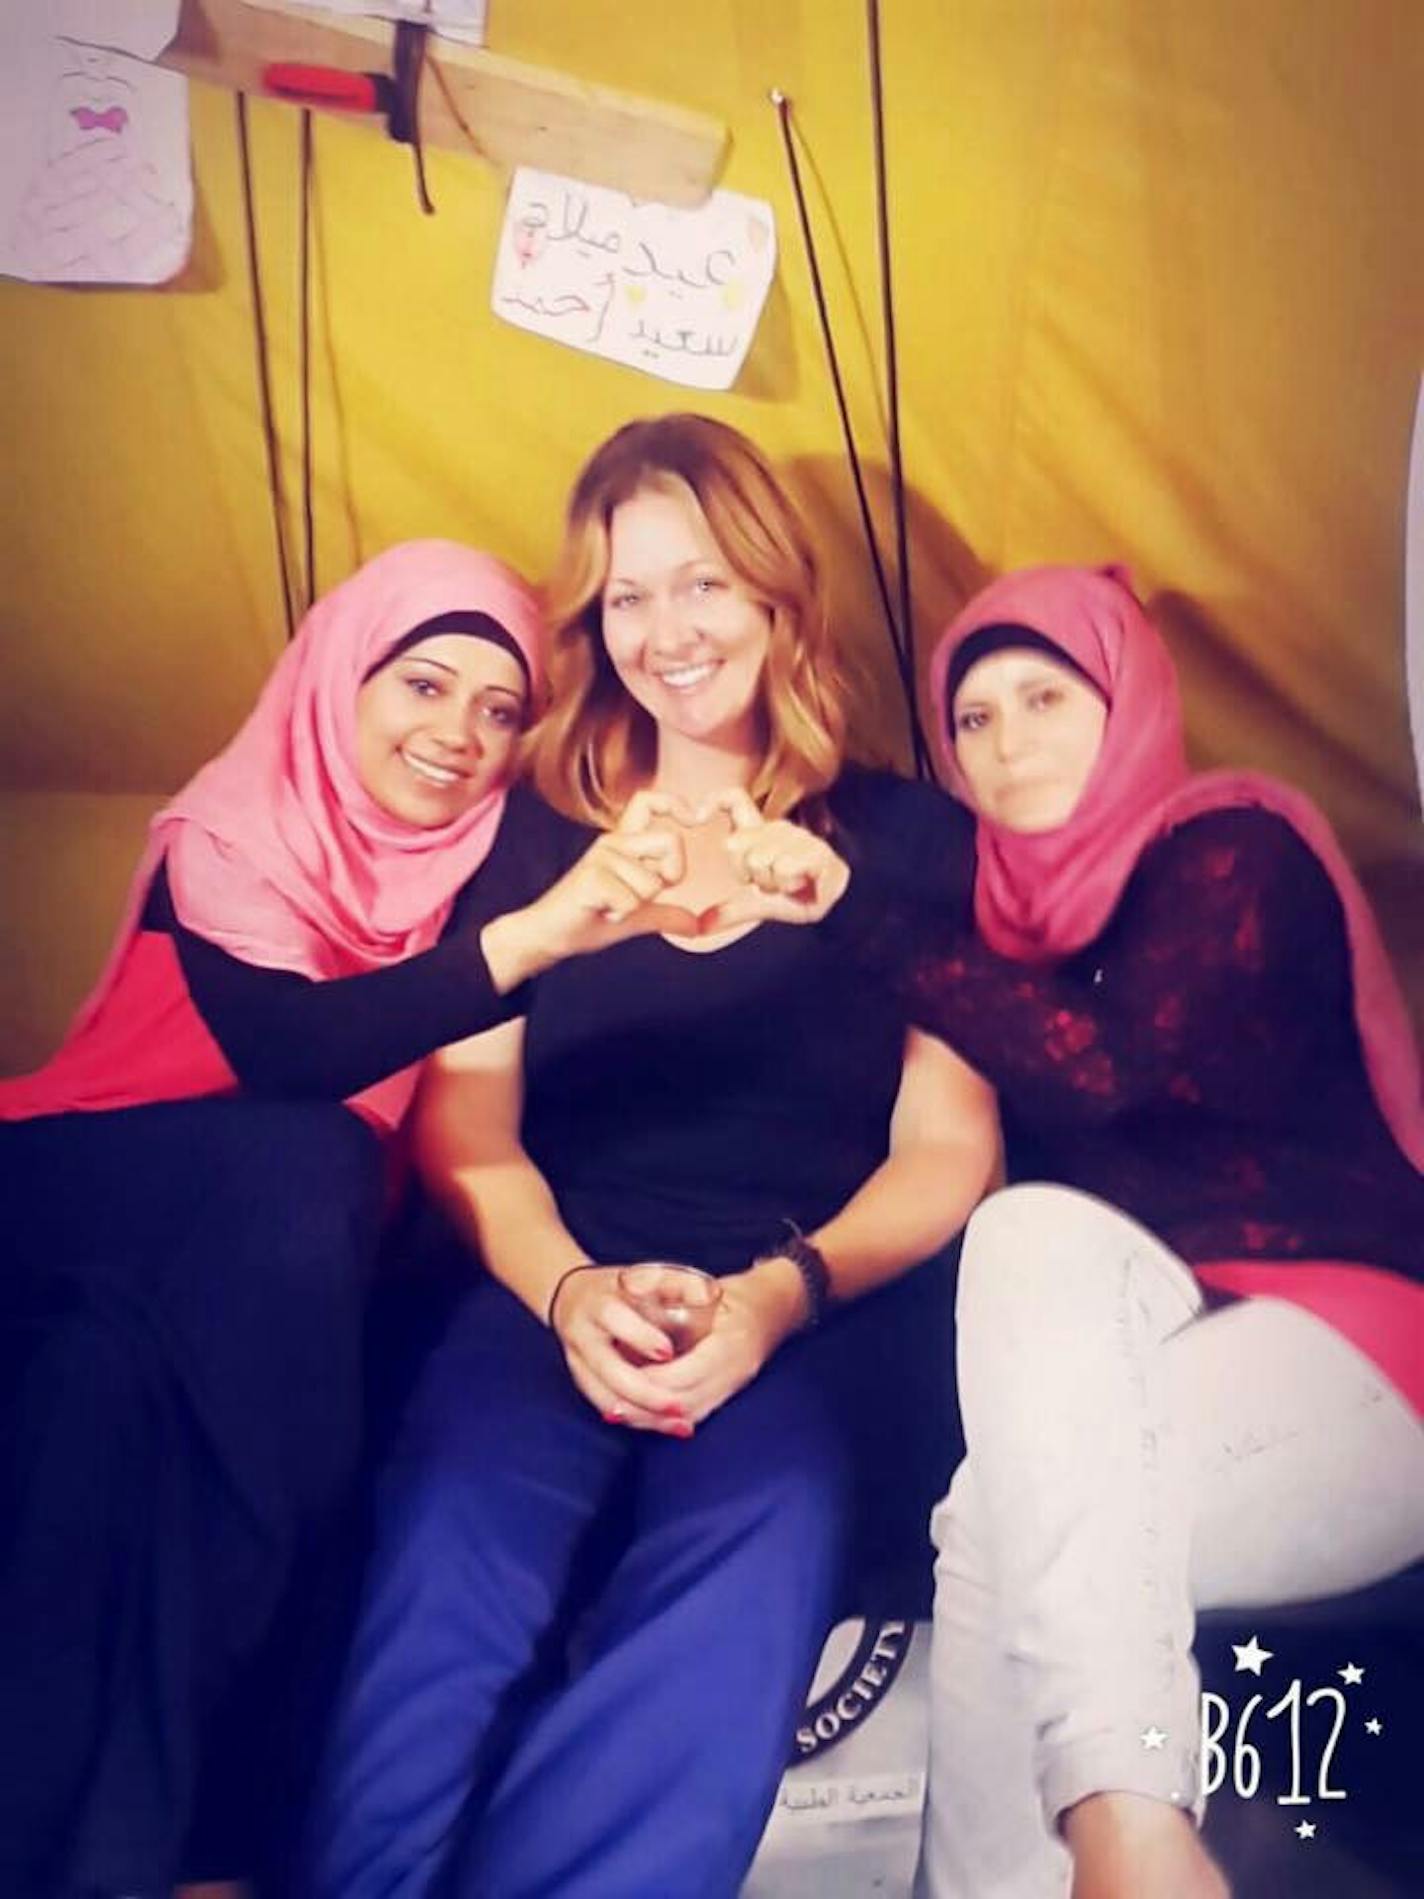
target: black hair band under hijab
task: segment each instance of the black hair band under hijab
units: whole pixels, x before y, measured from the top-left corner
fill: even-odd
[[[513,636],[492,616],[477,610],[451,610],[421,622],[396,641],[362,676],[362,685],[415,644],[441,634],[460,634],[485,640],[511,655],[517,662],[523,675],[526,691],[533,688],[529,662]]]
[[[995,623],[978,629],[967,637],[954,653],[947,670],[945,694],[945,717],[951,739],[953,735],[953,705],[959,688],[967,674],[979,661],[996,652],[1009,649],[1026,649],[1041,652],[1055,662],[1080,676],[1106,704],[1107,694],[1076,659],[1048,637],[1034,629],[1015,623]]]

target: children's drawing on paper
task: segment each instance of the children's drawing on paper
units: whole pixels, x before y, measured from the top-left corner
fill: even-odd
[[[678,210],[558,176],[522,168],[513,179],[497,259],[491,304],[496,314],[517,326],[690,387],[717,390],[731,386],[746,354],[776,267],[775,220],[769,204],[721,190],[695,211]]]
[[[7,271],[33,279],[51,282],[110,282],[152,284],[166,281],[182,268],[189,250],[192,210],[185,80],[122,55],[63,41],[57,43],[62,65],[42,111],[35,157],[9,232]]]
[[[36,281],[151,284],[166,281],[182,268],[189,251],[193,204],[186,79],[146,63],[162,51],[176,28],[179,0],[58,0],[42,10],[23,0],[0,0],[0,272]]]
[[[287,11],[298,8],[336,15],[359,16],[411,21],[429,26],[441,36],[479,45],[484,44],[488,0],[248,0],[248,4],[263,8]]]
[[[54,36],[125,53],[146,61],[157,59],[176,33],[181,0],[50,0],[46,12],[49,32]]]

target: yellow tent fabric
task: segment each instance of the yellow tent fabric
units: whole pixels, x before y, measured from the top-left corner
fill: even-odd
[[[1409,0],[892,0],[882,7],[905,448],[920,659],[937,627],[983,574],[1034,560],[1125,558],[1160,611],[1185,675],[1196,758],[1258,765],[1295,778],[1325,805],[1373,887],[1416,994],[1424,993],[1424,850],[1403,691],[1403,507],[1424,308],[1424,14]],[[46,1052],[98,964],[147,812],[222,742],[244,713],[283,637],[257,400],[232,95],[193,89],[197,240],[190,269],[164,291],[73,291],[0,283],[4,682],[0,703],[0,887],[5,890],[0,1067],[20,1068]],[[488,308],[504,181],[474,159],[429,157],[436,217],[419,216],[405,151],[329,118],[319,123],[315,409],[319,580],[327,585],[389,540],[437,532],[482,542],[536,574],[550,557],[569,480],[591,445],[628,416],[690,405],[677,389],[504,327]],[[821,526],[847,631],[876,667],[859,737],[869,751],[903,746],[893,682],[858,532],[768,88],[792,95],[852,401],[888,546],[864,8],[860,0],[618,0],[492,0],[492,43],[502,50],[718,115],[734,132],[726,184],[774,202],[782,243],[778,283],[738,389],[701,404],[748,431],[791,467]],[[288,497],[296,495],[297,114],[260,102],[253,107],[258,201]]]

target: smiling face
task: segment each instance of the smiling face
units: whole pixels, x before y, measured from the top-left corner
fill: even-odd
[[[951,731],[956,757],[976,808],[986,817],[1016,831],[1032,833],[1054,830],[1066,822],[1079,803],[1099,754],[1107,716],[1106,700],[1081,673],[1035,649],[1007,647],[988,655],[969,668],[955,695],[951,715]]]
[[[379,669],[358,690],[356,709],[357,770],[366,791],[383,810],[417,828],[436,828],[461,816],[507,777],[526,712],[526,681],[516,658],[487,639],[443,632],[415,643]]]
[[[614,509],[609,528],[609,569],[602,595],[602,636],[610,662],[627,692],[654,719],[661,745],[671,736],[752,758],[761,750],[761,682],[771,634],[771,613],[729,565],[692,494],[645,489]]]

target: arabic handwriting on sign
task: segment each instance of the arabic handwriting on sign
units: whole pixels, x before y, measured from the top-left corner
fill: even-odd
[[[504,300],[537,314],[555,318],[589,311],[590,305],[581,295],[569,291],[546,302],[542,296],[528,298],[512,294],[507,295]]]
[[[699,268],[687,269],[680,265],[667,269],[660,263],[651,245],[645,240],[639,240],[625,266],[628,276],[635,278],[655,277],[664,282],[697,291],[721,288],[729,282],[729,273],[736,269],[736,254],[730,248],[718,247],[708,252]]]
[[[722,287],[727,281],[727,271],[736,268],[736,260],[733,252],[725,248],[720,248],[709,253],[704,266],[707,287]]]
[[[549,230],[549,243],[574,242],[616,255],[621,248],[622,236],[616,228],[607,231],[600,235],[588,229],[590,210],[588,199],[584,194],[566,192],[563,197],[558,228]]]
[[[585,336],[569,339],[596,343],[600,338],[614,294],[613,280],[609,273],[593,281],[591,288],[595,293],[602,293],[602,302],[597,308],[580,292],[569,290],[547,295],[539,293],[531,295],[517,290],[504,290],[497,301],[507,308],[514,307],[552,323],[588,318],[594,319]]]
[[[547,336],[695,388],[729,388],[750,342],[775,266],[775,228],[767,206],[723,192],[695,213],[677,212],[579,181],[520,171],[512,184],[492,301],[497,314]]]
[[[657,327],[650,329],[640,317],[632,332],[635,339],[649,345],[645,353],[652,356],[659,350],[705,357],[720,357],[732,354],[736,346],[732,339],[707,334],[699,339],[699,333],[689,327],[683,327],[670,334]]]

